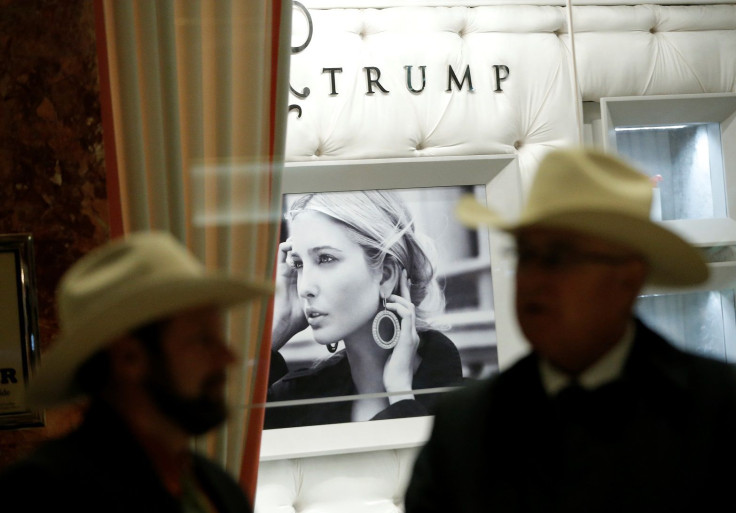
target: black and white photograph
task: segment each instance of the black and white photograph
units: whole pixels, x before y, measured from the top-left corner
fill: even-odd
[[[264,428],[272,429],[433,415],[433,405],[439,394],[496,372],[498,368],[488,232],[465,228],[454,217],[455,204],[462,195],[472,193],[485,198],[484,185],[285,194],[277,263],[268,400]]]

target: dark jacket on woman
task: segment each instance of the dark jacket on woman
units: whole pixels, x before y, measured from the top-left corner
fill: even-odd
[[[268,396],[268,402],[348,396],[357,394],[352,378],[346,352],[342,350],[314,367],[289,373],[271,385]],[[462,383],[462,369],[458,351],[452,341],[438,331],[429,330],[419,333],[420,340],[417,352],[422,361],[413,375],[412,390],[456,386]],[[351,422],[352,400],[267,408],[265,418],[265,429]],[[434,404],[439,394],[415,394],[415,399],[398,401],[377,414],[372,420],[380,420],[428,415],[433,412]],[[272,369],[284,369],[279,353],[272,353]]]

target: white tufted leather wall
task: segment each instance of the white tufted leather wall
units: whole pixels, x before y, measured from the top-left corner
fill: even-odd
[[[290,113],[286,152],[288,161],[513,153],[518,154],[523,183],[527,183],[540,156],[550,147],[578,142],[582,128],[576,114],[578,106],[572,73],[572,44],[567,27],[566,8],[560,5],[505,5],[498,1],[472,2],[476,7],[423,6],[375,8],[371,5],[395,5],[400,2],[334,2],[362,7],[353,9],[325,8],[330,2],[320,1],[314,9],[305,1],[313,21],[313,38],[305,50],[292,56],[291,85],[296,91],[308,87],[311,93],[304,100],[291,95],[291,102],[302,108],[302,118]],[[580,5],[573,8],[574,40],[580,98],[584,101],[598,101],[600,97],[736,91],[736,5],[665,6],[648,3],[644,5]],[[475,92],[469,92],[467,86],[447,92],[449,65],[461,79],[466,66],[470,66]],[[366,66],[380,69],[380,83],[388,92],[375,88],[373,94],[367,94]],[[426,86],[420,94],[408,91],[405,66],[411,66],[414,89],[421,88],[420,66],[426,66]],[[501,82],[502,92],[495,92],[494,64],[509,66],[509,77]],[[294,25],[294,45],[306,41],[306,25],[297,13]],[[342,68],[342,72],[323,72],[323,68]]]
[[[454,0],[301,0],[309,9],[314,25],[313,39],[304,51],[292,56],[291,86],[299,91],[308,86],[311,94],[302,100],[292,94],[290,102],[301,107],[302,115],[290,112],[287,139],[287,161],[495,154],[517,154],[523,185],[528,184],[538,160],[549,148],[579,142],[583,129],[579,101],[597,101],[603,97],[736,91],[736,5],[732,2],[703,1],[695,5],[659,5],[651,0],[632,6],[616,0],[579,1],[572,11],[574,40],[569,35],[565,2],[480,0],[459,2],[467,6],[455,6]],[[401,512],[401,497],[416,449],[399,449],[261,462],[256,503],[256,513],[287,512]],[[474,92],[468,92],[468,83],[447,93],[449,65],[461,80],[466,66],[470,66]],[[366,66],[378,68],[384,92],[374,85],[374,94],[367,94]],[[306,41],[304,18],[294,14],[294,46]],[[421,89],[420,66],[426,66],[426,86],[420,94],[408,91],[406,66],[412,66],[412,88]],[[497,93],[494,65],[508,66],[509,74]],[[330,74],[322,68],[343,68],[334,74],[334,92]]]
[[[256,512],[293,513],[371,513],[375,512],[390,513],[403,511],[403,494],[408,481],[416,449],[399,449],[356,453],[276,461],[261,465],[259,472],[259,485],[256,500]]]
[[[637,6],[581,6],[574,9],[574,25],[579,80],[583,100],[598,101],[601,97],[695,93],[736,92],[736,5],[679,6],[641,5]]]
[[[302,118],[290,113],[286,151],[288,160],[378,158],[513,153],[517,151],[521,162],[532,166],[547,147],[568,143],[576,139],[575,100],[571,86],[570,56],[564,41],[565,12],[557,6],[521,6],[449,7],[415,7],[379,9],[309,9],[314,25],[313,37],[306,50],[292,57],[291,86],[299,91],[308,86],[311,94],[304,100],[291,97],[302,109]],[[469,92],[467,83],[461,91],[446,92],[450,65],[460,80],[469,65],[474,91]],[[366,66],[381,69],[380,83],[389,93],[374,88],[374,94],[367,94]],[[422,87],[419,66],[426,66],[426,86],[420,94],[407,90],[405,66],[411,65],[414,89]],[[509,77],[501,83],[502,92],[496,92],[494,66],[509,66]],[[295,15],[294,45],[305,40],[299,20]],[[335,75],[335,95],[328,74],[321,70],[332,67],[343,69]]]

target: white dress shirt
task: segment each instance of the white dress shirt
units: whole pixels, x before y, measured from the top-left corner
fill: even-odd
[[[585,389],[591,390],[614,380],[620,376],[634,339],[635,327],[634,323],[630,322],[621,340],[602,356],[592,365],[575,378],[558,369],[546,359],[540,358],[539,365],[542,383],[548,395],[553,396],[570,384],[574,380]]]

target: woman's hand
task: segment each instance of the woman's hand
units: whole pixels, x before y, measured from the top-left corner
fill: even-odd
[[[388,297],[386,308],[397,314],[401,320],[400,324],[401,332],[399,340],[388,359],[384,368],[383,379],[386,392],[408,392],[400,395],[389,396],[390,404],[407,399],[414,399],[414,395],[411,393],[413,377],[417,358],[416,354],[419,342],[419,337],[416,329],[415,314],[415,307],[410,298],[410,286],[406,271],[403,270],[400,277],[399,295],[394,294]]]
[[[278,350],[285,344],[297,333],[305,329],[308,325],[297,291],[297,272],[289,263],[289,254],[292,249],[291,241],[288,239],[279,245],[276,275],[276,288],[274,296],[274,308],[272,330],[272,350]]]

